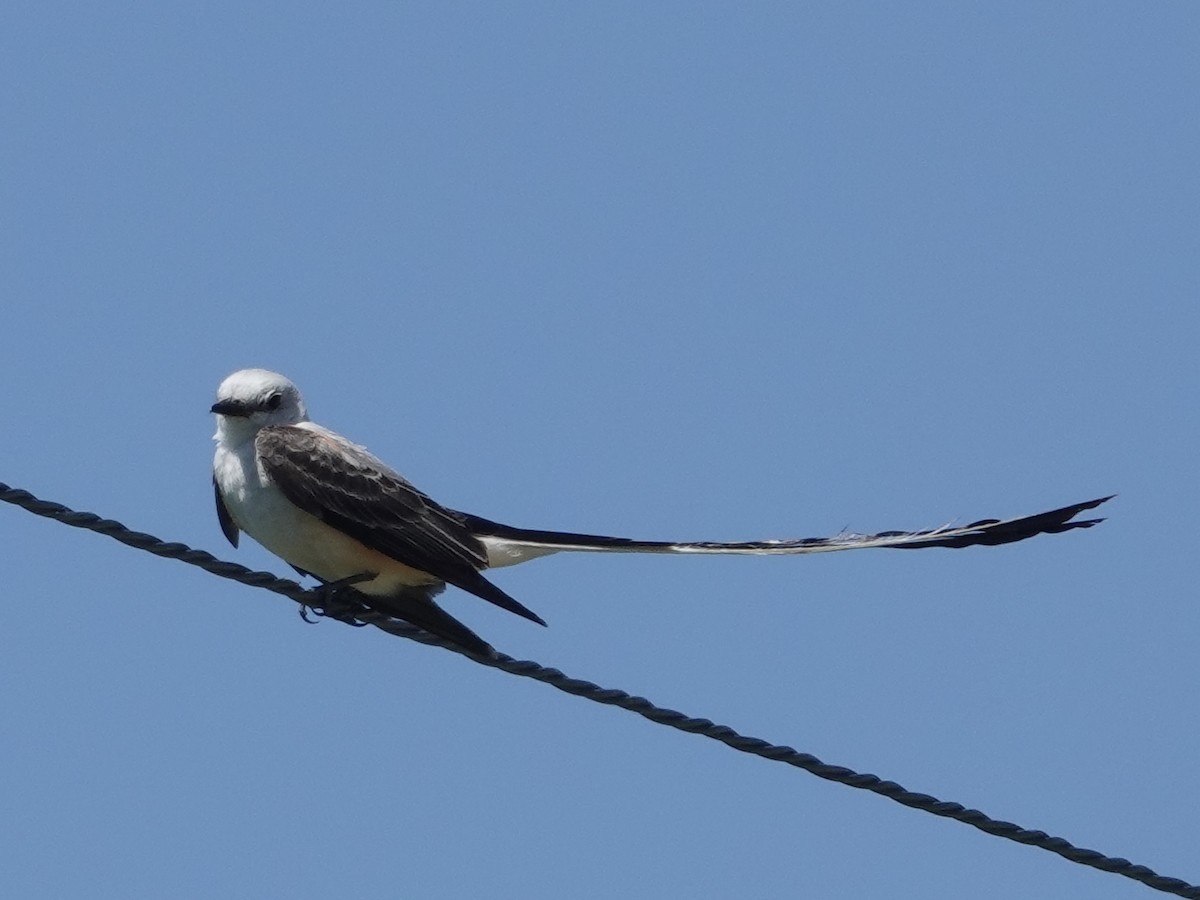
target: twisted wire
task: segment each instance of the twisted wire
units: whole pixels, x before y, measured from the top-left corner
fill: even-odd
[[[802,769],[820,778],[876,793],[906,806],[967,824],[986,833],[1057,854],[1070,861],[1137,881],[1157,891],[1200,900],[1200,886],[1159,874],[1145,866],[1074,845],[1062,838],[989,817],[981,811],[904,788],[898,783],[821,761],[816,756],[740,733],[727,726],[658,706],[645,698],[568,676],[559,670],[498,653],[493,659],[474,656],[412,625],[358,605],[325,609],[329,598],[319,589],[307,589],[296,582],[216,558],[212,554],[127,528],[122,523],[87,512],[76,511],[0,482],[0,499],[35,514],[78,528],[94,531],[141,550],[198,567],[214,575],[287,596],[306,609],[314,609],[349,624],[370,624],[392,635],[447,649],[487,666],[544,683],[572,695],[633,712],[657,724],[716,740],[736,750]]]

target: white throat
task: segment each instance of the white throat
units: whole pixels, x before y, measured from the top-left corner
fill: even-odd
[[[262,425],[247,418],[217,415],[217,430],[213,435],[213,439],[219,446],[232,449],[242,446],[248,442],[252,443]]]

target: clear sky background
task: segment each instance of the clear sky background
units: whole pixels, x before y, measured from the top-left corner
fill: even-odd
[[[235,552],[217,530],[209,479],[212,394],[228,371],[253,364],[282,370],[301,385],[315,419],[365,444],[442,502],[514,524],[676,539],[745,539],[917,527],[1028,513],[1119,491],[1102,527],[1000,548],[760,559],[560,556],[496,574],[496,582],[550,621],[546,630],[452,590],[445,605],[503,650],[1196,882],[1200,877],[1195,540],[1200,251],[1200,7],[1195,3],[641,4],[11,3],[0,16],[0,277],[3,333],[0,480],[284,576],[291,570],[249,541]],[[292,603],[7,507],[0,508],[0,893],[7,897],[666,897],[1141,898],[1147,888],[377,632],[301,622]]]

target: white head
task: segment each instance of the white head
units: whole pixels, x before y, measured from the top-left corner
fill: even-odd
[[[220,385],[217,392],[217,401],[210,410],[218,416],[217,438],[241,436],[250,437],[265,425],[290,425],[309,420],[304,403],[296,386],[284,376],[267,370],[254,368],[239,370],[228,376]]]

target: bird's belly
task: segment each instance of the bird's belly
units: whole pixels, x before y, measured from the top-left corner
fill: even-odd
[[[359,542],[292,504],[273,485],[259,493],[252,502],[231,504],[230,511],[238,525],[268,550],[293,565],[325,581],[334,581],[371,572],[377,577],[355,585],[356,589],[369,595],[392,596],[407,587],[437,583],[438,579],[426,573],[405,565]]]

